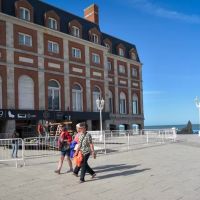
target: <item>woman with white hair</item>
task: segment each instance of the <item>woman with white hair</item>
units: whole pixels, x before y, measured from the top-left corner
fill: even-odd
[[[95,158],[94,146],[92,142],[92,136],[86,131],[87,127],[87,124],[85,122],[79,123],[78,128],[78,129],[80,133],[79,138],[79,144],[77,149],[75,153],[76,156],[78,153],[78,151],[81,151],[83,155],[83,159],[81,167],[80,167],[76,166],[74,169],[74,175],[77,176],[80,169],[81,168],[80,183],[86,182],[85,181],[85,175],[87,171],[92,177],[93,179],[96,175],[96,174],[90,166],[89,167],[88,160],[91,153],[94,158]]]

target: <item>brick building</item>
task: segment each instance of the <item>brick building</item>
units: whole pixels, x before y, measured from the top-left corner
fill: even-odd
[[[8,132],[17,127],[23,126],[24,130],[30,128],[40,120],[57,121],[61,121],[64,119],[70,119],[75,123],[81,121],[87,121],[90,129],[99,129],[99,112],[96,105],[96,98],[102,97],[105,101],[105,105],[102,112],[103,122],[103,129],[117,129],[120,127],[127,129],[131,129],[133,124],[137,124],[141,129],[144,125],[143,104],[142,71],[142,65],[139,59],[135,45],[129,43],[105,33],[101,32],[99,25],[98,10],[97,5],[93,4],[84,10],[84,18],[79,17],[38,0],[0,0],[0,132]]]

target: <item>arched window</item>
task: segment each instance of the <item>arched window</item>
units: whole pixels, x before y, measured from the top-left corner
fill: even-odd
[[[120,114],[126,114],[126,97],[125,93],[121,92],[120,94],[120,98],[119,107]]]
[[[108,99],[109,97],[109,110],[112,114],[113,112],[113,95],[111,91],[109,89],[109,94],[108,92],[109,96]]]
[[[57,81],[53,80],[50,80],[48,83],[48,109],[51,110],[60,110],[60,87]]]
[[[134,114],[138,114],[138,97],[135,93],[133,96],[132,105],[132,113]]]
[[[83,111],[83,97],[82,93],[83,95],[82,88],[79,86],[81,85],[75,84],[72,89],[72,110],[75,111]]]
[[[34,84],[33,79],[26,75],[22,75],[19,79],[18,81],[18,85],[19,101],[19,109],[34,109]]]
[[[96,112],[98,111],[98,108],[96,104],[96,100],[101,97],[101,93],[99,88],[95,86],[93,90],[93,111]]]
[[[2,79],[0,75],[0,109],[2,109],[2,103],[3,105],[2,100],[3,102],[2,93]]]

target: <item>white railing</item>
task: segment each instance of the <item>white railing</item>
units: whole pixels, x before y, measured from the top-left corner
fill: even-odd
[[[15,162],[16,166],[17,167],[18,167],[18,163],[21,162],[24,164],[24,141],[20,138],[14,139],[14,138],[12,139],[0,139],[0,162]]]
[[[153,129],[134,130],[120,131],[122,130],[116,131],[88,131],[92,135],[95,151],[100,154],[112,153],[117,152],[130,150],[138,148],[146,147],[152,145],[161,144],[172,141],[175,142],[176,140],[176,129],[175,128],[171,129],[159,129],[151,130]],[[47,160],[51,157],[57,156],[61,153],[58,150],[58,136],[51,137],[34,137],[22,139],[0,139],[0,162],[11,161],[15,161],[17,167],[18,161],[22,161],[25,166],[25,161],[29,160],[33,160],[35,158],[39,159],[40,157],[44,161],[46,156]],[[12,151],[14,147],[15,142],[17,143],[18,151],[17,157],[13,154],[12,158]]]

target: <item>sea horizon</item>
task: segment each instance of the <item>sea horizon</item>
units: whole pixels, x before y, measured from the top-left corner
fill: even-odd
[[[171,128],[175,127],[176,129],[180,130],[186,127],[188,125],[186,124],[175,124],[171,125],[146,125],[145,124],[144,129],[162,129]],[[192,128],[193,132],[195,132],[199,130],[200,128],[199,129],[199,124],[192,124]]]

